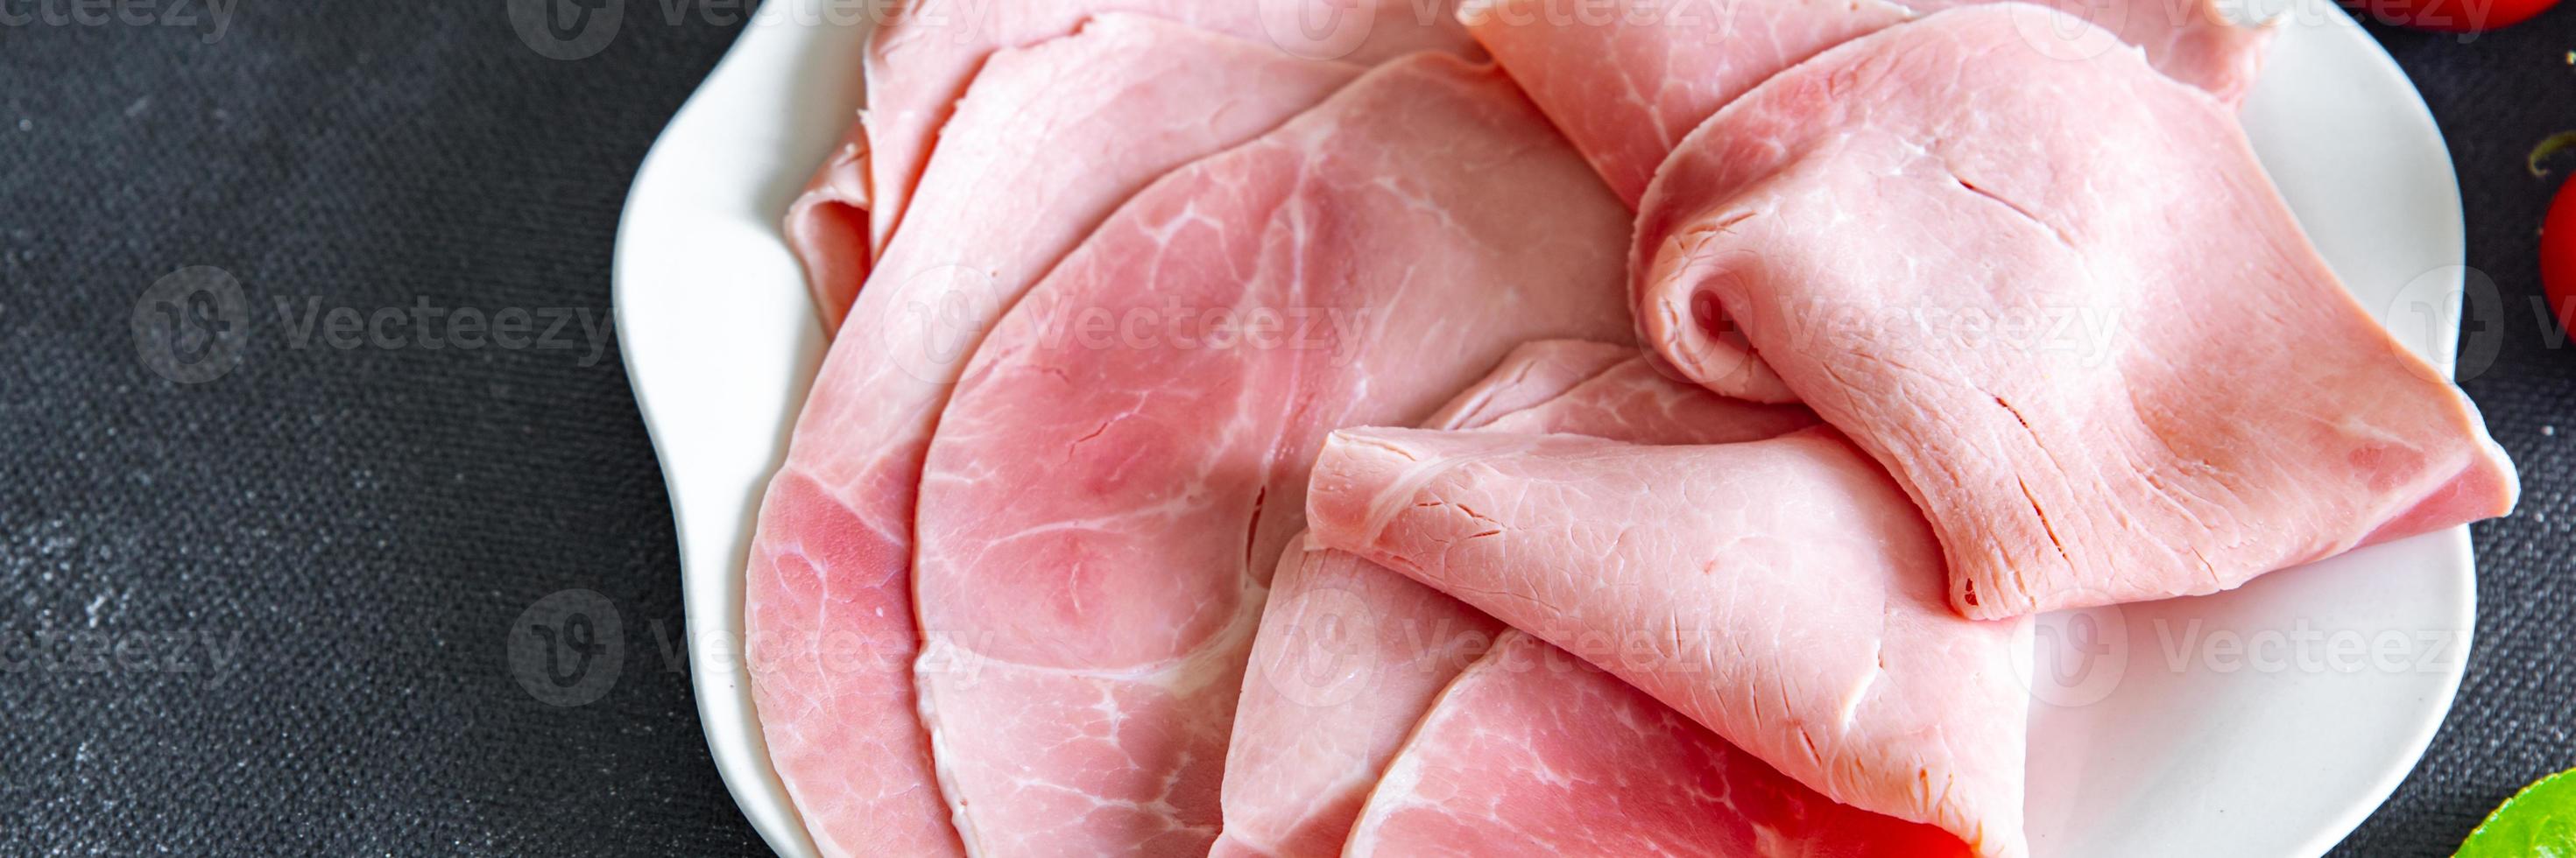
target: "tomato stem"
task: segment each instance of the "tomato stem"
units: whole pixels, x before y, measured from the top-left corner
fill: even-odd
[[[2542,165],[2544,161],[2561,152],[2576,147],[2576,131],[2563,131],[2548,137],[2532,150],[2527,158],[2527,168],[2535,178],[2544,179],[2548,177],[2550,171]]]

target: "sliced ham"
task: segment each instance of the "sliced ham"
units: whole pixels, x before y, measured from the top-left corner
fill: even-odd
[[[1491,644],[1501,624],[1445,595],[1343,552],[1314,548],[1297,540],[1282,559],[1257,634],[1227,754],[1223,792],[1224,830],[1214,856],[1338,856],[1369,789],[1441,689]],[[1804,408],[1735,402],[1659,376],[1627,346],[1575,341],[1547,341],[1521,346],[1489,375],[1423,422],[1434,429],[1494,426],[1521,432],[1579,431],[1619,439],[1711,443],[1772,437],[1815,422]]]
[[[2265,573],[2383,540],[2504,514],[2516,501],[2516,477],[2467,398],[2371,320],[2309,243],[2224,104],[2155,72],[2133,51],[2069,57],[2023,34],[2033,16],[2067,32],[2090,26],[2042,8],[2009,4],[1952,9],[1843,45],[1754,89],[1684,139],[1645,197],[1633,267],[1639,321],[1649,345],[1683,373],[1725,394],[1806,403],[1880,461],[1927,513],[1948,560],[1950,601],[1967,616],[1988,618],[2215,592]]]
[[[2021,821],[2027,692],[2015,675],[2027,657],[2026,623],[1963,620],[1943,602],[1940,552],[1919,512],[1875,464],[1831,430],[1819,427],[1771,440],[1708,446],[1640,446],[1578,436],[1374,429],[1336,431],[1317,460],[1308,506],[1314,540],[1414,578],[1612,672],[1811,789],[1857,808],[1946,829],[1984,856],[2025,855]]]
[[[1209,853],[1213,857],[1327,858],[1339,855],[1364,801],[1402,741],[1449,680],[1483,654],[1504,628],[1501,623],[1440,593],[1343,552],[1312,548],[1297,540],[1282,557],[1256,639],[1225,758],[1221,836]]]
[[[1266,47],[1147,18],[1103,15],[1075,35],[993,55],[951,124],[959,132],[928,170],[917,223],[889,247],[852,316],[865,335],[839,340],[814,383],[784,465],[768,492],[750,560],[745,596],[756,705],[775,767],[825,854],[958,854],[917,714],[911,669],[917,650],[910,577],[915,486],[936,417],[973,346],[1000,313],[1129,192],[1176,165],[1269,131],[1356,76],[1355,66],[1295,59]]]
[[[1511,631],[1452,683],[1417,728],[1370,797],[1345,853],[1348,858],[1501,858],[1573,855],[1711,858],[1939,858],[1969,854],[1964,843],[1943,830],[1841,805],[1791,779],[1628,684],[1523,632]]]
[[[1627,0],[1611,3],[1552,0],[1478,0],[1463,5],[1460,15],[1467,27],[1573,141],[1624,200],[1637,205],[1653,173],[1682,137],[1726,104],[1774,74],[1835,45],[1942,8],[1986,2],[1982,0]],[[2160,69],[2233,102],[2241,100],[2259,72],[2272,29],[2232,25],[2208,0],[2067,0],[2065,5],[2117,30],[2117,38],[2142,46]],[[2112,51],[2117,42],[2082,43],[2079,32],[2052,31],[2053,18],[2033,15],[2025,20],[2030,39],[2065,42],[2065,51]]]
[[[1426,53],[1383,66],[1277,132],[1164,177],[1123,207],[1018,304],[974,356],[929,451],[920,504],[917,592],[925,649],[916,671],[937,767],[966,845],[975,855],[1205,855],[1217,835],[1223,754],[1256,622],[1276,560],[1301,526],[1311,452],[1334,426],[1419,421],[1522,341],[1556,336],[1616,341],[1631,329],[1620,297],[1627,213],[1498,70]]]
[[[827,336],[840,330],[873,266],[874,249],[869,240],[869,145],[864,124],[853,122],[838,145],[810,179],[807,186],[790,205],[784,223],[786,241],[805,267],[807,282]]]
[[[1222,827],[1212,858],[1336,856],[1384,763],[1447,681],[1483,653],[1503,628],[1500,623],[1439,593],[1341,552],[1313,548],[1293,538],[1278,565],[1255,638],[1227,748],[1221,797]],[[1631,346],[1555,339],[1518,346],[1495,370],[1423,422],[1434,428],[1469,428],[1552,399],[1636,353]]]
[[[1038,44],[1071,33],[1096,14],[1135,13],[1268,46],[1300,57],[1372,64],[1421,49],[1476,53],[1442,0],[1264,0],[1257,2],[1190,0],[899,0],[868,8],[886,13],[869,43],[864,68],[868,107],[789,213],[787,235],[803,260],[828,333],[834,332],[868,273],[868,260],[889,248],[897,224],[907,216],[935,149],[973,139],[965,129],[949,129],[955,107],[994,52]],[[1149,129],[1223,113],[1222,98],[1202,101],[1150,101],[1142,109],[1159,112],[1121,143],[1140,148],[1139,160],[1151,159],[1161,142]],[[982,205],[1034,205],[1005,189],[1001,196],[976,199]]]
[[[1535,408],[1638,356],[1637,350],[1631,345],[1571,340],[1546,340],[1519,345],[1481,381],[1452,397],[1441,409],[1423,421],[1422,428],[1447,429],[1477,428],[1512,414]]]
[[[2052,0],[2034,4],[2085,20],[2099,29],[2083,30],[2057,27],[2053,16],[2026,15],[2017,22],[2025,36],[2063,56],[2089,56],[2107,52],[2119,45],[2136,46],[2156,69],[2176,81],[2199,88],[2230,107],[2241,105],[2259,79],[2281,19],[2248,21],[2263,4],[2220,0]],[[1997,0],[1918,0],[1908,3],[1918,14],[1927,15],[1963,6],[1991,3]],[[2117,40],[2099,37],[2106,31]]]
[[[1554,0],[1492,0],[1462,5],[1461,16],[1471,34],[1503,65],[1586,157],[1620,197],[1635,207],[1656,167],[1683,136],[1727,102],[1778,71],[1834,45],[1908,19],[1909,9],[1888,0],[1661,0],[1612,6],[1590,6]]]
[[[1528,434],[1573,434],[1640,443],[1679,444],[1713,444],[1772,438],[1818,423],[1812,411],[1796,405],[1760,404],[1713,395],[1660,374],[1648,360],[1633,357],[1608,368],[1549,402],[1495,419],[1484,427],[1492,431]]]

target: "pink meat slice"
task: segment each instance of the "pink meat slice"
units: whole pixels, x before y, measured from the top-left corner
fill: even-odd
[[[906,217],[935,150],[969,138],[948,128],[956,105],[994,53],[1069,35],[1095,14],[1133,13],[1262,44],[1303,58],[1345,60],[1366,66],[1419,50],[1477,52],[1449,12],[1448,0],[945,0],[898,0],[867,8],[885,15],[871,40],[864,63],[867,108],[849,132],[848,141],[821,167],[808,192],[789,212],[787,233],[807,266],[809,281],[831,334],[868,274],[868,260],[889,248],[897,224]],[[1181,116],[1223,115],[1218,101],[1185,103]],[[981,205],[1019,204],[1014,195],[977,199]],[[1164,116],[1148,127],[1161,127],[1178,117]],[[1132,142],[1151,141],[1151,134],[1137,134]]]
[[[872,269],[875,251],[869,240],[869,145],[864,124],[853,122],[838,145],[810,179],[808,185],[790,205],[784,223],[786,241],[805,267],[808,284],[827,337],[840,329]]]
[[[1939,547],[1909,499],[1874,463],[1829,428],[1817,427],[1770,440],[1706,446],[1641,446],[1579,436],[1371,429],[1336,431],[1318,458],[1308,502],[1313,538],[1425,583],[1602,667],[1824,796],[1866,810],[1945,829],[1985,856],[2021,856],[2026,692],[2014,671],[2026,654],[2025,623],[1963,620],[1943,603]]]
[[[1494,419],[1485,428],[1492,431],[1526,434],[1572,434],[1639,443],[1680,444],[1716,444],[1776,437],[1820,422],[1807,408],[1795,405],[1759,404],[1715,395],[1663,375],[1646,359],[1633,357],[1611,367],[1547,403]]]
[[[968,848],[977,855],[1206,854],[1217,834],[1224,753],[1257,619],[1276,560],[1303,523],[1303,492],[1313,450],[1334,426],[1418,421],[1524,340],[1558,337],[1616,341],[1630,328],[1619,295],[1627,214],[1499,71],[1434,53],[1386,64],[1275,133],[1167,176],[1129,202],[1011,311],[974,357],[932,445],[922,483],[916,592],[926,648],[916,672],[941,778]]]
[[[2049,0],[2033,4],[2086,20],[2099,30],[2054,29],[2052,18],[2034,15],[2019,19],[2024,34],[2063,56],[2084,56],[2107,52],[2121,44],[2142,50],[2147,61],[2165,76],[2200,89],[2231,107],[2241,105],[2259,80],[2280,20],[2246,22],[2253,5],[2222,0]],[[1997,0],[1916,0],[1908,4],[1921,16],[1963,6],[1991,3]],[[2091,34],[2108,31],[2117,41]]]
[[[2355,302],[2303,234],[2228,110],[2202,92],[2155,73],[2134,53],[2057,57],[2022,35],[2026,20],[2056,12],[2011,4],[1958,8],[1849,43],[1765,83],[1693,132],[1659,174],[1640,214],[1634,285],[1640,325],[1652,347],[1681,372],[1725,394],[1806,403],[1879,460],[1929,515],[1948,560],[1951,602],[1981,619],[2212,592],[2363,544],[2505,514],[2516,500],[2517,478],[2467,398],[2394,340]],[[2089,26],[2061,15],[2053,28]]]
[[[1254,642],[1227,749],[1221,798],[1222,828],[1210,856],[1336,856],[1383,764],[1442,687],[1483,652],[1503,628],[1499,622],[1418,584],[1343,553],[1311,547],[1293,538],[1276,569]],[[1547,340],[1518,346],[1490,373],[1422,423],[1437,428],[1470,428],[1561,395],[1583,381],[1635,355],[1633,347],[1576,340]]]
[[[1942,8],[1986,1],[1972,0],[1638,0],[1609,4],[1539,0],[1473,0],[1459,10],[1470,33],[1507,69],[1631,207],[1639,202],[1651,176],[1681,138],[1728,103],[1773,75],[1835,45]],[[2231,103],[2241,100],[2260,71],[2272,28],[2231,25],[2208,0],[2064,0],[2067,7],[2116,28],[2118,38],[2143,47],[2158,67]],[[2068,51],[2109,51],[2118,42],[2085,43],[2046,28],[2054,20],[2031,15],[2029,34],[2035,39],[2065,42]]]
[[[1966,844],[1943,830],[1846,806],[1813,791],[1628,684],[1523,632],[1510,631],[1447,688],[1373,791],[1345,853],[1350,858],[1445,856],[1500,858],[1576,855],[1675,856],[1679,858],[1935,858],[1969,855]]]
[[[1422,423],[1422,428],[1457,429],[1481,427],[1497,419],[1538,406],[1556,398],[1639,354],[1631,345],[1572,340],[1544,340],[1518,345],[1484,378],[1455,396]]]
[[[1296,540],[1282,558],[1254,644],[1227,754],[1223,793],[1224,827],[1213,856],[1338,856],[1362,804],[1387,763],[1441,690],[1503,630],[1498,622],[1448,596],[1343,552],[1320,549]],[[1772,437],[1815,422],[1803,407],[1744,404],[1659,376],[1630,347],[1577,341],[1543,341],[1522,346],[1486,377],[1422,424],[1434,428],[1498,427],[1521,432],[1579,431],[1619,439],[1714,443]]]
[[[1338,855],[1368,793],[1410,729],[1448,681],[1484,652],[1504,626],[1440,593],[1348,554],[1292,543],[1281,558],[1252,652],[1226,755],[1222,795],[1222,832],[1209,855],[1325,858]]]
[[[787,458],[765,501],[746,582],[746,625],[753,642],[755,700],[774,765],[826,854],[956,854],[959,848],[938,792],[914,698],[912,668],[917,651],[910,577],[915,486],[936,417],[978,337],[1123,196],[1175,165],[1255,137],[1316,103],[1358,74],[1353,66],[1295,59],[1265,47],[1146,18],[1104,15],[1075,35],[993,56],[951,125],[960,132],[931,167],[917,214],[925,229],[908,232],[889,248],[853,315],[867,335],[838,341],[814,384]]]

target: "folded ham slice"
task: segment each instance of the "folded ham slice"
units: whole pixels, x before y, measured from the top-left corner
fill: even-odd
[[[917,653],[910,578],[915,484],[934,420],[972,349],[995,318],[1130,191],[1184,161],[1248,140],[1299,113],[1357,75],[1355,66],[1291,58],[1270,48],[1147,18],[1103,15],[1076,35],[993,55],[950,126],[958,132],[929,169],[915,229],[893,242],[853,311],[862,336],[843,338],[828,356],[804,408],[786,462],[767,494],[745,585],[757,712],[781,778],[825,854],[955,854],[959,848],[938,793],[914,699],[911,667]],[[1230,105],[1211,116],[1205,104]]]
[[[1339,856],[1361,804],[1394,753],[1443,687],[1492,643],[1501,623],[1430,588],[1347,554],[1304,545],[1300,539],[1283,556],[1257,635],[1227,753],[1223,795],[1224,829],[1213,855]],[[1630,347],[1578,341],[1543,341],[1519,347],[1493,372],[1422,424],[1433,429],[1493,426],[1520,432],[1572,431],[1625,440],[1714,443],[1772,437],[1815,422],[1803,407],[1758,405],[1725,399],[1656,374]]]
[[[864,123],[854,122],[788,209],[783,226],[788,245],[804,266],[806,278],[827,338],[841,328],[873,266],[875,249],[869,240],[869,144]]]
[[[1491,645],[1502,624],[1428,588],[1340,552],[1312,547],[1293,538],[1277,568],[1254,641],[1227,749],[1222,793],[1222,830],[1211,857],[1265,856],[1329,858],[1340,854],[1352,821],[1385,763],[1442,687]],[[1422,423],[1433,428],[1470,428],[1553,398],[1636,353],[1630,346],[1553,339],[1517,347],[1495,370]]]
[[[1839,804],[1791,779],[1635,688],[1523,632],[1511,631],[1452,683],[1417,728],[1370,797],[1345,853],[1350,858],[1449,856],[1495,858],[1575,855],[1707,858],[1938,858],[1969,855],[1966,845],[1948,832]]]
[[[1264,0],[1260,2],[1208,2],[1204,0],[897,0],[866,7],[885,14],[870,42],[864,65],[867,109],[788,214],[787,234],[806,266],[827,334],[834,332],[868,274],[868,261],[889,247],[897,224],[905,218],[934,151],[968,138],[965,130],[950,131],[953,109],[994,52],[1028,46],[1069,34],[1095,14],[1138,13],[1260,44],[1300,57],[1372,64],[1419,50],[1478,53],[1448,12],[1448,0]],[[1140,109],[1162,112],[1120,143],[1150,152],[1163,143],[1149,129],[1168,126],[1177,119],[1224,115],[1222,100],[1170,101],[1149,99]],[[982,205],[1030,205],[1006,188],[1002,196],[975,198]]]
[[[1276,132],[1166,176],[1125,205],[1023,299],[975,354],[931,446],[921,487],[917,589],[925,649],[916,671],[936,762],[966,845],[977,855],[1206,854],[1216,836],[1225,743],[1265,588],[1290,537],[1302,528],[1307,468],[1323,434],[1340,425],[1419,421],[1521,342],[1554,336],[1616,341],[1631,328],[1619,292],[1627,213],[1499,71],[1434,52],[1386,64]]]
[[[1209,854],[1213,857],[1331,858],[1340,855],[1354,820],[1386,764],[1443,687],[1490,647],[1503,624],[1429,588],[1343,552],[1310,547],[1295,540],[1281,559],[1254,644],[1226,755],[1222,797],[1223,831]]]
[[[1857,808],[1942,827],[1985,856],[2023,855],[2022,810],[2026,692],[2015,671],[2027,667],[2027,623],[1966,621],[1944,604],[1939,550],[1918,511],[1877,466],[1833,431],[1819,427],[1771,440],[1709,446],[1639,446],[1577,436],[1378,429],[1336,431],[1317,460],[1308,501],[1313,540],[1410,576],[1612,672],[1812,789]]]
[[[2388,539],[2504,514],[2516,500],[2516,476],[2466,398],[2372,321],[2320,258],[2263,171],[2231,112],[2204,93],[2155,73],[2134,53],[2057,56],[2022,30],[2043,8],[2005,4],[1948,10],[1844,45],[1765,83],[1692,132],[1658,175],[1641,211],[1634,279],[1639,321],[1652,348],[1690,377],[1732,396],[1804,402],[1882,462],[1929,516],[1948,559],[1951,602],[1965,615],[1986,618],[2222,591],[2263,573]],[[2088,27],[2062,15],[2052,28]]]
[[[1655,170],[1680,139],[1717,110],[1768,77],[1835,45],[1936,10],[1985,0],[1624,0],[1612,4],[1556,0],[1476,0],[1463,5],[1459,14],[1471,33],[1521,84],[1627,202],[1636,205]],[[2143,47],[2159,69],[2232,102],[2241,100],[2259,72],[2272,29],[2232,25],[2210,0],[2066,0],[2065,6],[2117,30],[2117,38]],[[2065,41],[2065,50],[2108,51],[2116,42],[2083,43],[2080,31],[2052,31],[2053,17],[2028,16],[2030,39]]]

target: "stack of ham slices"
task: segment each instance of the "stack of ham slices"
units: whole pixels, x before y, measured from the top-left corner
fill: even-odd
[[[838,856],[1411,855],[2022,856],[2028,616],[2045,611],[2210,593],[2339,552],[2508,513],[2518,481],[2469,401],[2353,304],[2258,165],[2233,112],[2257,76],[2269,35],[2196,0],[2119,0],[2068,7],[1973,0],[1262,0],[900,0],[867,52],[868,109],[787,219],[834,340],[763,506],[746,576],[748,659],[772,761],[823,853]]]

